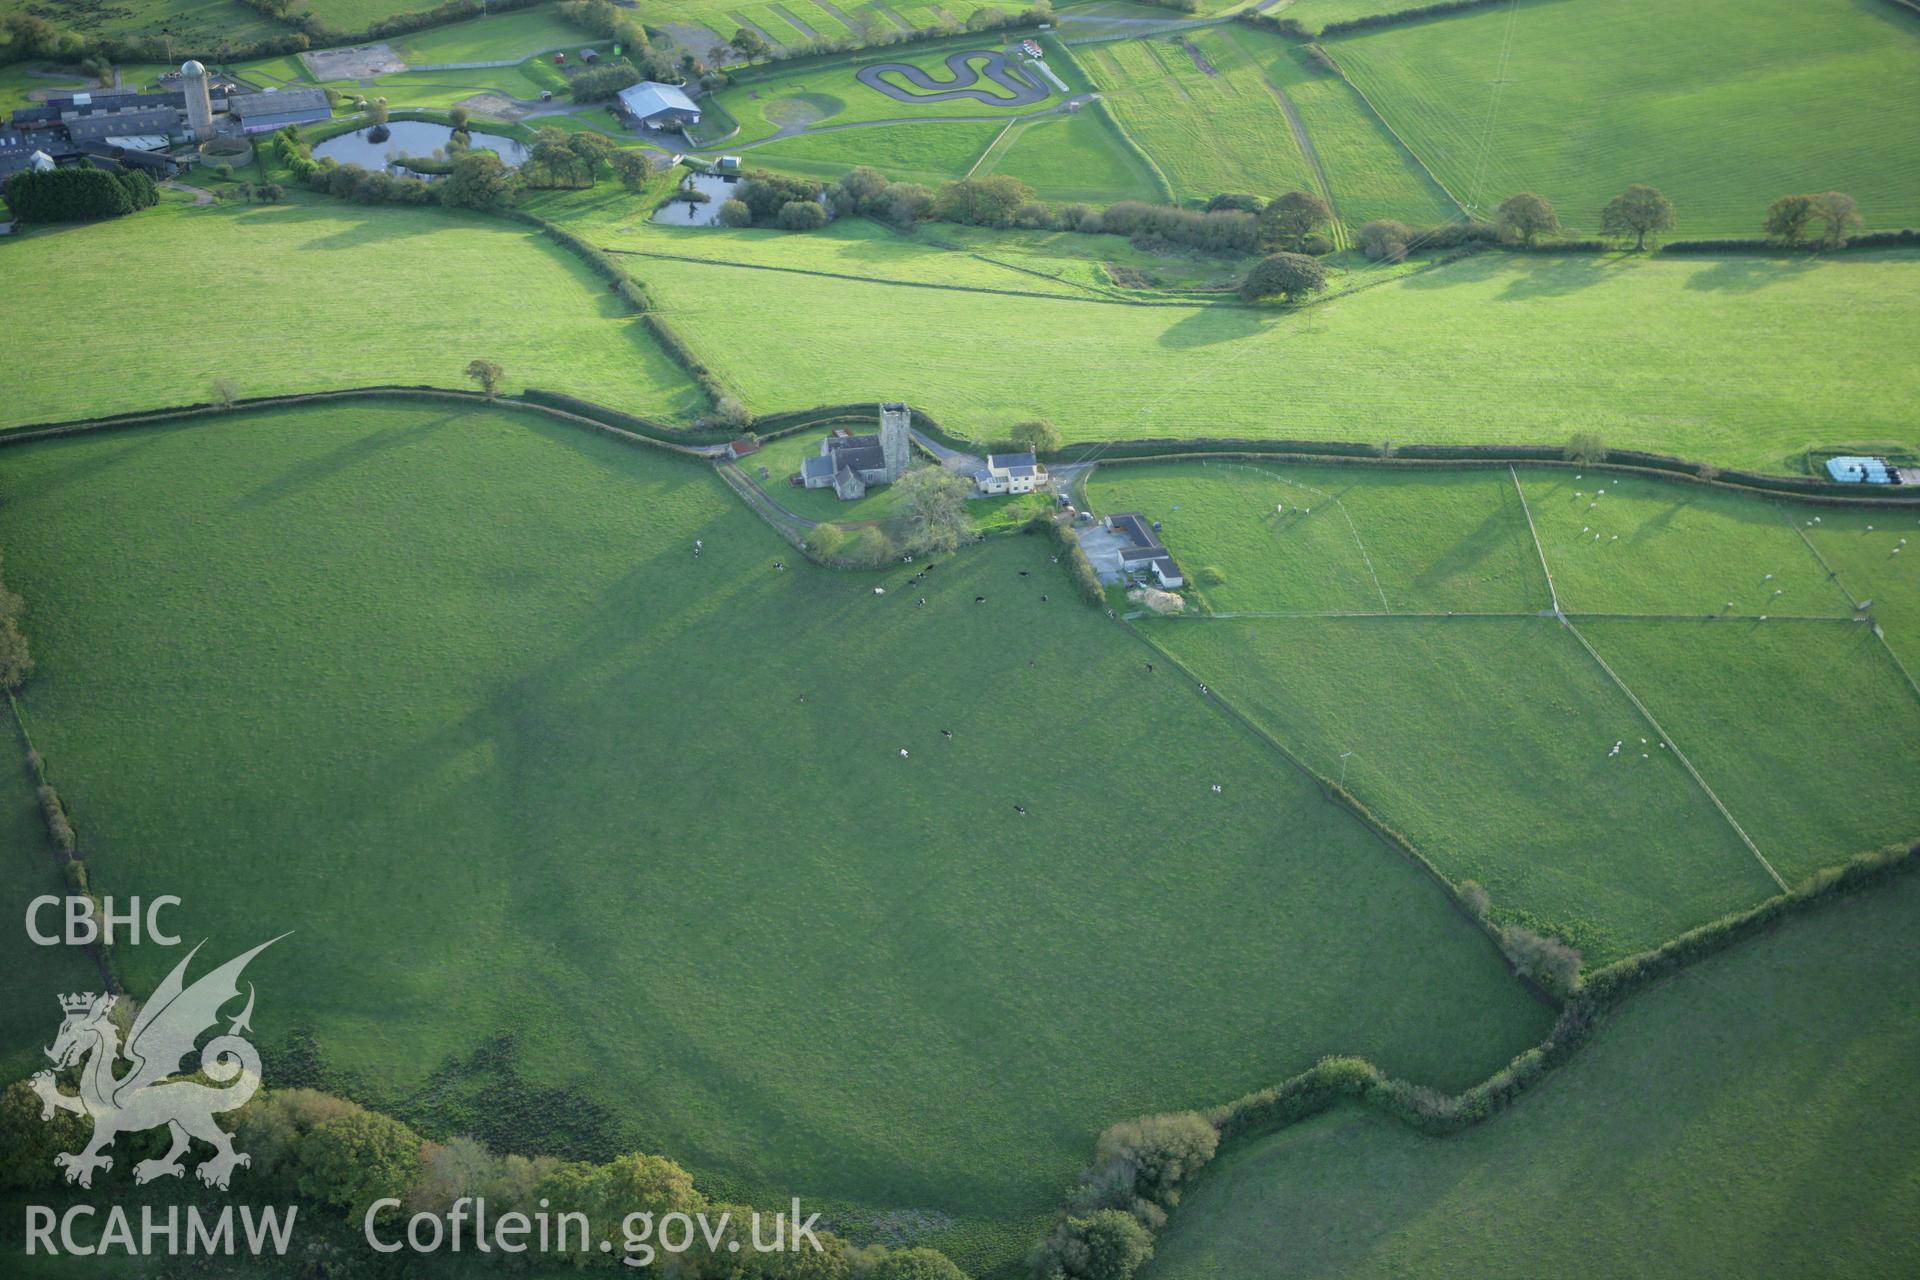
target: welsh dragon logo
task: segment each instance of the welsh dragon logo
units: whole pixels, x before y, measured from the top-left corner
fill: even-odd
[[[239,978],[247,963],[278,938],[251,949],[187,986],[183,979],[198,945],[173,969],[134,1018],[124,1049],[110,1015],[118,997],[89,993],[60,996],[64,1019],[53,1046],[44,1051],[55,1066],[34,1076],[30,1085],[43,1102],[42,1120],[51,1120],[56,1109],[92,1118],[92,1138],[80,1152],[63,1152],[54,1158],[69,1182],[90,1188],[94,1171],[112,1168],[112,1158],[104,1153],[118,1134],[168,1126],[173,1144],[163,1158],[140,1161],[133,1170],[136,1184],[164,1176],[182,1177],[186,1169],[181,1160],[195,1138],[212,1146],[217,1154],[197,1165],[197,1176],[210,1187],[227,1188],[234,1167],[248,1165],[251,1157],[238,1151],[212,1117],[242,1106],[260,1087],[260,1059],[253,1045],[239,1034],[250,1027],[255,994],[249,982],[245,1008],[200,1050],[198,1072],[222,1088],[181,1077],[181,1065],[203,1033],[218,1024],[221,1008],[239,996]],[[83,1061],[77,1094],[61,1092],[53,1074]]]

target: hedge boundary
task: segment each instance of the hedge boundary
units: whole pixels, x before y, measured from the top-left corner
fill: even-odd
[[[1607,1015],[1632,996],[1673,975],[1844,896],[1861,893],[1920,868],[1920,842],[1862,854],[1819,873],[1745,911],[1731,913],[1597,971],[1564,1004],[1546,1036],[1479,1083],[1452,1094],[1390,1076],[1371,1061],[1357,1056],[1330,1056],[1276,1084],[1203,1111],[1180,1112],[1122,1122],[1108,1130],[1096,1152],[1106,1147],[1106,1136],[1124,1128],[1143,1130],[1149,1121],[1195,1118],[1214,1129],[1218,1145],[1213,1153],[1172,1172],[1162,1169],[1149,1197],[1140,1186],[1141,1165],[1124,1153],[1090,1165],[1054,1221],[1064,1221],[1084,1205],[1089,1195],[1147,1203],[1144,1224],[1150,1228],[1166,1221],[1163,1208],[1179,1202],[1179,1185],[1228,1144],[1268,1136],[1348,1101],[1371,1107],[1415,1131],[1430,1136],[1452,1136],[1501,1113],[1553,1071],[1573,1059]]]
[[[1609,450],[1599,462],[1570,462],[1558,446],[1442,444],[1377,445],[1334,441],[1206,439],[1156,439],[1076,444],[1046,457],[1049,463],[1063,465],[1098,459],[1100,463],[1171,462],[1213,457],[1319,465],[1339,463],[1409,467],[1427,466],[1464,467],[1519,465],[1574,467],[1681,480],[1738,492],[1782,496],[1836,506],[1906,508],[1920,505],[1920,487],[1909,493],[1898,492],[1907,486],[1873,486],[1886,492],[1863,493],[1868,486],[1844,485],[1816,478],[1751,472],[1634,450]]]

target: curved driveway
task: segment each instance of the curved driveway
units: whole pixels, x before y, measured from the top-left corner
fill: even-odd
[[[954,51],[943,60],[951,78],[937,81],[921,68],[907,63],[879,63],[857,69],[856,76],[860,82],[900,102],[917,103],[970,99],[994,106],[1019,107],[1040,103],[1050,96],[1046,89],[1026,79],[1000,51]],[[976,86],[983,74],[973,63],[984,62],[984,77],[1007,92],[998,95]],[[896,73],[919,91],[914,93],[882,78],[884,72]]]

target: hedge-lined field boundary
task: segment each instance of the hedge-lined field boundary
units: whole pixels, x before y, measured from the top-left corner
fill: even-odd
[[[1859,855],[1753,907],[1685,932],[1659,947],[1623,959],[1593,974],[1563,1005],[1547,1036],[1481,1082],[1452,1094],[1390,1076],[1371,1061],[1357,1056],[1330,1056],[1294,1076],[1211,1109],[1143,1117],[1113,1125],[1101,1135],[1094,1160],[1056,1217],[1054,1233],[1085,1228],[1096,1211],[1129,1211],[1148,1232],[1164,1224],[1188,1184],[1224,1146],[1270,1135],[1348,1101],[1370,1106],[1419,1133],[1452,1136],[1498,1114],[1576,1055],[1610,1011],[1661,979],[1728,950],[1793,917],[1815,910],[1838,898],[1865,891],[1920,867],[1920,843]]]
[[[1814,478],[1751,472],[1641,451],[1612,449],[1598,462],[1571,462],[1558,446],[1413,444],[1387,446],[1335,441],[1200,439],[1164,439],[1075,444],[1045,457],[1050,464],[1063,465],[1092,460],[1105,464],[1171,462],[1210,458],[1228,458],[1313,465],[1344,463],[1414,468],[1532,465],[1596,469],[1682,480],[1733,491],[1790,497],[1829,505],[1910,508],[1920,504],[1920,487],[1846,485]]]

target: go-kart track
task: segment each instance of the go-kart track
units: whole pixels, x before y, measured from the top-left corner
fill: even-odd
[[[1023,107],[1047,100],[1049,91],[1024,76],[1000,51],[975,50],[953,52],[943,60],[951,79],[937,81],[921,68],[907,63],[879,63],[857,69],[856,78],[864,84],[896,100],[911,103],[972,99],[992,106]],[[881,77],[891,71],[914,86],[911,91]],[[985,70],[983,77],[1007,92],[995,93],[977,87]]]

